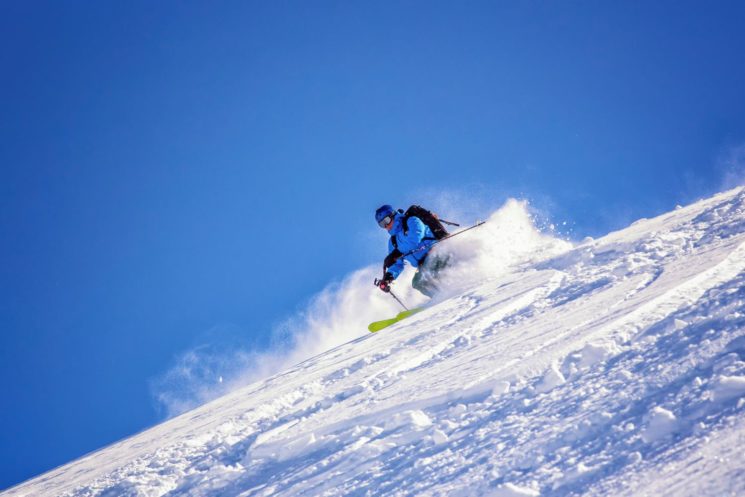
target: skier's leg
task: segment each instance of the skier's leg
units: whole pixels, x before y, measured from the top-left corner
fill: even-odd
[[[440,289],[438,282],[441,272],[449,265],[450,255],[443,256],[437,256],[429,257],[423,266],[419,268],[412,281],[412,287],[429,297],[433,297]]]
[[[437,288],[428,276],[428,272],[424,268],[420,268],[416,273],[412,281],[412,287],[430,298],[433,297],[437,290]]]

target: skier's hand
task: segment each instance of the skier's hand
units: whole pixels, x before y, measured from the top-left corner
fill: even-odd
[[[379,280],[378,282],[378,286],[381,290],[382,291],[387,293],[390,292],[390,284],[394,279],[393,275],[390,273],[386,272],[383,278],[384,279]]]

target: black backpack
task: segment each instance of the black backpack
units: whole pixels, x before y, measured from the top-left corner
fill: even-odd
[[[403,214],[402,225],[405,236],[408,231],[408,227],[407,222],[410,217],[417,217],[430,229],[434,236],[434,239],[439,240],[449,235],[449,234],[440,221],[437,215],[426,209],[418,205],[412,205],[405,211],[398,209],[399,213]],[[396,237],[392,235],[391,242],[397,250],[397,244]]]

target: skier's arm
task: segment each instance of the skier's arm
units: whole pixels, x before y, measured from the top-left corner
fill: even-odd
[[[384,260],[383,268],[385,273],[386,269],[391,266],[403,255],[398,249],[394,249],[393,251],[388,254]]]
[[[399,257],[393,264],[386,268],[386,272],[391,274],[395,280],[404,269],[404,259]],[[389,255],[395,251],[398,252],[398,251],[393,245],[389,239],[388,245],[389,251]]]

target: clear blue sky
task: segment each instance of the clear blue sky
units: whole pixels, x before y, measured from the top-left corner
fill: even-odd
[[[2,381],[0,420],[0,489],[133,433],[159,420],[147,383],[165,371],[175,356],[211,327],[225,324],[242,331],[244,342],[265,347],[273,323],[294,312],[309,296],[352,270],[377,261],[385,241],[369,247],[374,208],[383,202],[404,203],[424,191],[494,191],[494,196],[529,196],[573,227],[573,236],[598,235],[717,191],[724,181],[728,154],[745,144],[745,4],[741,2],[492,1],[478,2],[197,2],[5,1],[0,10],[0,374]]]

